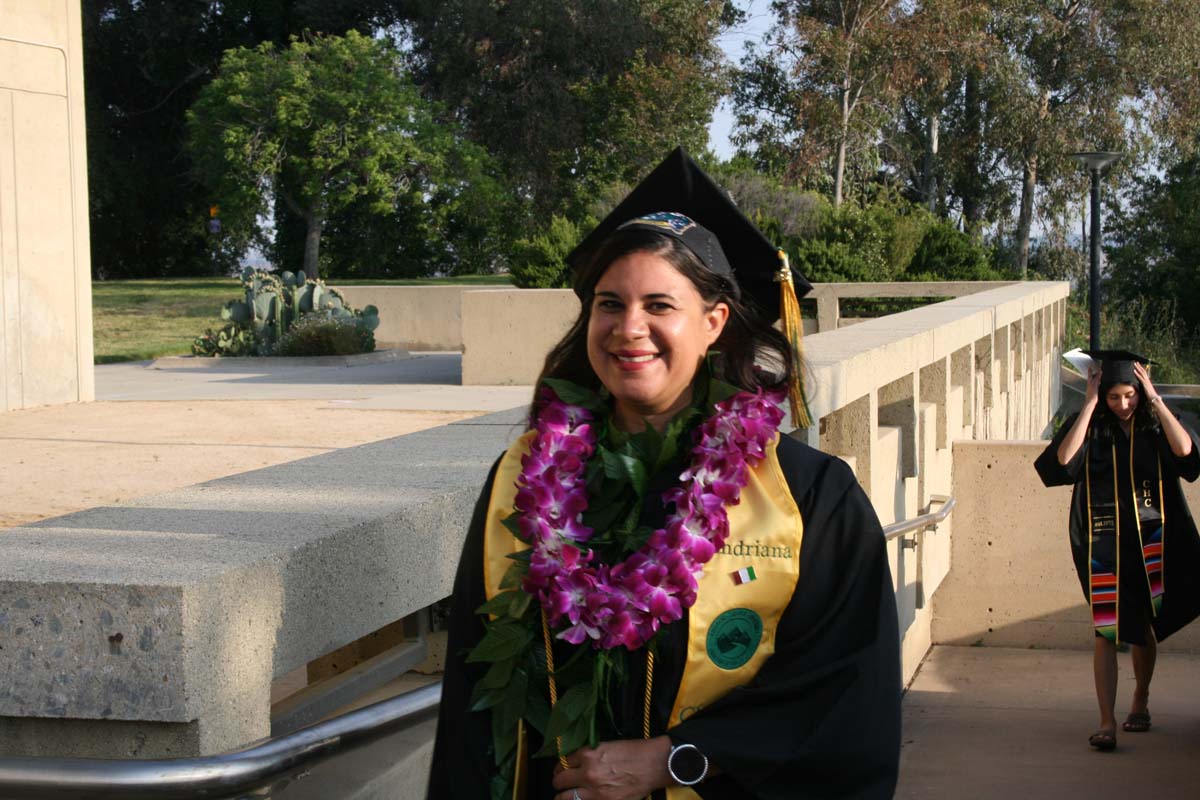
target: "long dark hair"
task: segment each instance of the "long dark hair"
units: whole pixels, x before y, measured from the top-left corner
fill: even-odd
[[[1120,428],[1120,421],[1108,406],[1107,397],[1108,392],[1116,385],[1132,385],[1138,397],[1138,404],[1134,412],[1132,422],[1133,427],[1138,430],[1147,430],[1157,428],[1159,423],[1156,416],[1146,398],[1144,389],[1140,381],[1107,381],[1102,380],[1098,391],[1099,399],[1097,410],[1093,417],[1090,427],[1101,429],[1108,433],[1114,432]]]
[[[692,283],[708,309],[723,301],[729,308],[729,315],[721,335],[712,347],[721,353],[716,365],[721,379],[743,390],[753,391],[759,388],[775,389],[787,385],[797,365],[787,338],[745,302],[737,297],[732,282],[706,269],[693,252],[676,238],[645,229],[633,228],[617,231],[604,242],[587,265],[575,275],[574,288],[581,301],[580,314],[564,337],[548,352],[537,384],[546,378],[561,378],[594,390],[601,390],[601,383],[591,366],[587,351],[587,335],[596,285],[612,263],[633,253],[645,253],[663,258]],[[538,392],[536,387],[529,422],[535,421],[539,407]]]

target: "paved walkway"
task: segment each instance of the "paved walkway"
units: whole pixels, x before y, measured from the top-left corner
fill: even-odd
[[[905,697],[901,778],[896,798],[959,798],[975,800],[1039,798],[1194,800],[1200,796],[1200,655],[1160,654],[1150,702],[1154,728],[1146,734],[1118,733],[1118,749],[1110,754],[1093,751],[1085,741],[1097,724],[1090,651],[1058,651],[936,646],[927,657]],[[1118,719],[1122,719],[1133,688],[1132,668],[1127,653],[1120,656]]]
[[[432,353],[354,366],[294,366],[255,359],[239,362],[170,359],[95,367],[97,402],[28,409],[0,415],[0,529],[93,507],[107,505],[342,448],[397,436],[475,416],[524,405],[530,399],[531,387],[462,387],[459,353]]]

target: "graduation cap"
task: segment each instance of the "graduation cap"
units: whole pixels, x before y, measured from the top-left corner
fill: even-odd
[[[634,227],[653,229],[678,239],[692,250],[706,268],[730,281],[737,295],[751,298],[758,312],[772,322],[781,316],[780,273],[785,270],[791,279],[794,294],[801,298],[811,290],[811,285],[799,272],[787,265],[786,258],[738,208],[728,193],[718,185],[679,147],[674,150],[628,194],[565,259],[576,270],[585,266],[608,237],[619,229]]]
[[[786,254],[775,246],[738,208],[728,193],[714,182],[679,146],[639,183],[565,259],[574,271],[585,267],[608,238],[617,231],[630,228],[653,230],[676,239],[691,250],[705,268],[729,281],[735,297],[751,299],[754,310],[770,322],[783,318],[783,329],[798,356],[801,352],[802,324],[798,299],[811,291],[811,284],[789,264]],[[790,392],[793,420],[802,428],[811,424],[798,368]]]
[[[1105,385],[1120,383],[1133,385],[1141,383],[1136,378],[1133,366],[1135,362],[1148,366],[1158,363],[1146,357],[1124,350],[1106,350],[1098,349],[1081,351],[1095,362],[1099,362],[1102,375],[1102,381]]]

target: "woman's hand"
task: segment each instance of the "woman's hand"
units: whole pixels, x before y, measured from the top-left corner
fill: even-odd
[[[1094,407],[1097,403],[1099,398],[1099,389],[1101,378],[1101,369],[1097,367],[1089,367],[1087,383],[1085,395],[1085,405]]]
[[[1149,377],[1148,370],[1140,363],[1135,361],[1133,365],[1135,376],[1141,384],[1143,396],[1147,403],[1153,403],[1159,396],[1157,391],[1151,382]]]
[[[1157,417],[1173,453],[1180,458],[1190,455],[1192,448],[1191,438],[1170,410],[1166,408],[1165,403],[1149,379],[1148,371],[1142,364],[1135,362],[1134,367],[1135,375],[1142,385],[1142,392],[1144,400],[1153,407],[1156,404],[1162,407],[1158,412]]]
[[[671,745],[668,737],[660,736],[647,740],[620,740],[605,742],[594,748],[583,748],[567,757],[567,769],[557,767],[552,786],[558,791],[554,800],[638,800],[671,783],[667,768],[667,760]]]

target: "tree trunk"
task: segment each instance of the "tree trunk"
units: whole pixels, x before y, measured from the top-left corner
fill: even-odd
[[[307,278],[314,279],[319,279],[319,246],[323,223],[323,218],[311,213],[305,215],[307,226],[305,237],[303,268]]]
[[[937,194],[937,180],[935,174],[939,143],[939,134],[940,120],[938,114],[936,111],[928,113],[927,126],[926,143],[924,156],[922,189],[926,202],[927,209],[931,212],[936,212],[938,199]]]
[[[1017,266],[1020,271],[1022,280],[1026,279],[1029,256],[1030,236],[1035,195],[1038,160],[1036,153],[1026,155],[1023,171],[1023,176],[1017,234]]]
[[[834,208],[838,209],[842,203],[847,144],[849,127],[850,109],[850,90],[849,81],[847,78],[843,83],[841,95],[842,101],[840,134],[838,138],[834,182]]]
[[[979,75],[977,69],[970,69],[967,74],[964,92],[964,109],[970,152],[963,164],[959,189],[961,197],[965,223],[964,227],[975,236],[981,230],[984,213],[984,205],[982,195],[983,178],[980,174],[979,151],[981,137],[982,105],[979,84]]]

